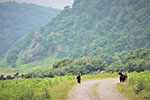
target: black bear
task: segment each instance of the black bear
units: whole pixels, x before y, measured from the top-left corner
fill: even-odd
[[[78,72],[77,77],[77,82],[80,83],[81,83],[81,76],[80,72]]]
[[[127,76],[126,72],[124,72],[120,71],[119,73],[118,71],[118,75],[120,75],[120,82],[124,82],[126,80]]]

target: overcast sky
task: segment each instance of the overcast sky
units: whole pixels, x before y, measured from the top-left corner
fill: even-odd
[[[20,3],[24,2],[29,3],[33,3],[39,5],[50,7],[54,8],[63,9],[65,6],[70,5],[71,6],[72,5],[74,0],[15,0],[16,2],[20,2]],[[15,1],[13,0],[0,0],[0,2]]]

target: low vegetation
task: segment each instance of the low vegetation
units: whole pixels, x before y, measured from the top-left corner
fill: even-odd
[[[67,98],[67,94],[65,93],[69,93],[69,92],[74,85],[75,84],[76,84],[74,76],[64,76],[64,77],[46,78],[43,79],[39,78],[28,79],[18,80],[0,80],[0,98],[3,100],[36,100],[48,100],[52,99],[53,100],[57,100],[63,96],[65,98]],[[53,99],[53,98],[57,98],[58,99]],[[62,86],[63,85],[65,86]]]
[[[13,100],[65,100],[68,98],[69,94],[73,87],[77,84],[76,80],[76,76],[72,76],[71,75],[67,76],[61,76],[53,78],[35,78],[29,79],[11,80],[0,80],[0,98],[3,100],[8,100],[12,99]],[[111,74],[107,73],[106,74],[88,75],[86,75],[82,76],[82,81],[83,81],[91,79],[97,79],[108,78],[115,77],[117,76],[116,72],[115,74]]]
[[[150,92],[150,71],[146,71],[139,73],[135,72],[131,73],[131,75],[127,82],[125,83],[119,83],[117,86],[118,91],[120,92],[126,97],[130,100],[150,100],[150,94],[149,96]]]

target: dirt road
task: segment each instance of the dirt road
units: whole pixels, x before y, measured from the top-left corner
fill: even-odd
[[[91,80],[83,82],[80,84],[79,84],[76,86],[75,87],[72,92],[69,98],[69,100],[127,100],[119,94],[115,89],[115,84],[119,82],[118,78],[114,78],[116,79],[109,79],[95,80]],[[93,91],[92,93],[92,88],[98,83],[99,83],[101,84],[97,86],[96,90],[99,97],[94,96]]]

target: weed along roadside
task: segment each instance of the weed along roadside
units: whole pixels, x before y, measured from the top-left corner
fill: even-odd
[[[64,100],[69,96],[65,93],[69,93],[69,92],[76,82],[74,76],[70,76],[72,75],[68,76],[59,77],[51,78],[34,78],[30,79],[16,80],[0,80],[0,96],[1,100],[34,100],[58,100],[63,97],[65,99],[61,99]]]
[[[127,82],[123,83],[121,83],[117,84],[117,90],[126,97],[130,100],[150,100],[150,71],[143,71],[145,72],[141,72],[139,73],[135,72],[131,73],[130,77]]]

